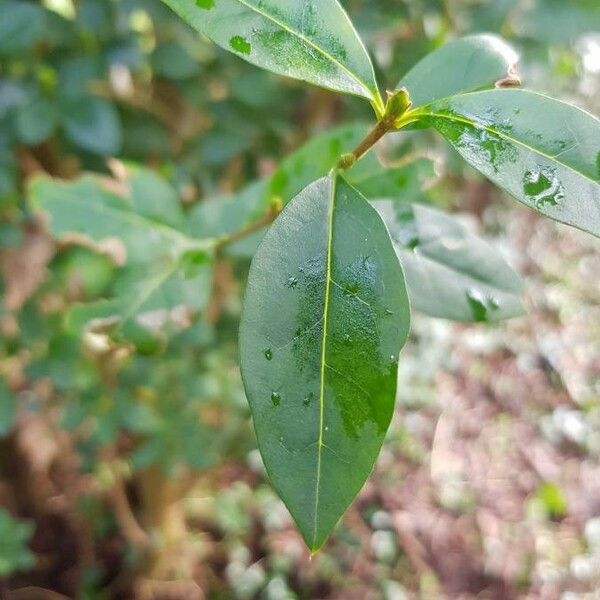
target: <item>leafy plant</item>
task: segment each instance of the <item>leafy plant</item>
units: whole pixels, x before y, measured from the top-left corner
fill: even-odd
[[[35,562],[35,557],[27,547],[27,544],[33,533],[33,523],[26,521],[18,521],[14,519],[4,510],[0,508],[0,577],[6,577],[19,570],[24,570],[31,567]]]
[[[207,305],[211,279],[222,257],[252,257],[240,330],[240,364],[260,448],[270,479],[290,511],[311,551],[318,551],[367,478],[378,455],[393,412],[399,355],[409,332],[410,306],[433,316],[464,321],[496,321],[521,314],[521,281],[498,253],[447,214],[427,205],[423,190],[435,172],[430,158],[405,153],[396,164],[381,164],[369,150],[388,133],[429,128],[439,132],[469,164],[522,203],[551,218],[600,236],[600,121],[585,111],[541,94],[517,89],[516,54],[503,40],[491,35],[470,36],[447,44],[417,63],[383,99],[367,51],[338,0],[270,2],[251,0],[163,0],[200,34],[264,69],[367,100],[375,112],[374,126],[348,124],[311,140],[284,160],[270,177],[255,182],[229,198],[205,201],[183,214],[169,185],[151,172],[113,163],[113,177],[86,176],[68,183],[37,176],[28,187],[32,203],[47,213],[53,235],[105,254],[118,271],[108,299],[74,306],[68,313],[71,332],[131,343],[146,354],[158,351],[168,337],[182,332]],[[90,151],[110,154],[121,142],[117,120],[105,104],[77,99],[62,123],[66,137]],[[36,102],[19,127],[24,140],[45,136],[50,119],[40,117],[48,107]],[[92,121],[98,134],[81,133]]]

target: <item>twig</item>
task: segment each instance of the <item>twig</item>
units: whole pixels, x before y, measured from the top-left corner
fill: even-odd
[[[282,210],[282,203],[280,199],[278,199],[272,202],[268,212],[257,220],[245,226],[239,230],[230,234],[227,234],[217,239],[214,248],[218,250],[225,246],[236,242],[258,231],[268,225],[272,223]]]

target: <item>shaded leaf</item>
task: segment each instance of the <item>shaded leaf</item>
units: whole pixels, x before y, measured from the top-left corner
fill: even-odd
[[[63,108],[64,119],[63,126],[67,137],[75,144],[86,150],[103,155],[113,155],[120,149],[122,136],[119,116],[112,104],[99,98],[87,96],[69,100]]]
[[[0,379],[0,439],[9,434],[12,429],[14,422],[16,410],[16,403],[14,395],[9,389],[3,379]]]
[[[32,145],[37,144],[50,136],[53,132],[58,123],[59,115],[57,108],[52,102],[43,98],[35,98],[29,102],[25,103],[18,108],[15,119],[15,127],[18,138],[24,143]]]
[[[517,316],[523,313],[520,297],[522,292],[522,283],[519,277],[493,247],[473,234],[454,217],[430,207],[417,204],[394,204],[389,201],[379,201],[374,204],[387,224],[405,272],[412,307],[431,316],[459,321],[496,321]]]
[[[420,122],[435,128],[453,145],[466,161],[521,202],[551,218],[600,236],[600,120],[579,108],[530,91],[497,89],[460,95],[431,104],[415,112]]]
[[[160,184],[143,169],[132,169],[126,182],[117,182],[87,175],[73,182],[63,182],[40,178],[33,180],[30,189],[31,201],[48,214],[50,227],[55,236],[89,246],[93,249],[113,256],[124,265],[114,283],[114,298],[73,308],[70,323],[80,326],[93,319],[109,324],[114,324],[114,317],[135,336],[140,337],[139,329],[156,333],[185,326],[194,314],[205,306],[209,296],[211,281],[213,240],[197,240],[165,221],[180,220],[175,193],[163,180]],[[156,186],[153,195],[146,193],[147,185],[153,182]],[[166,217],[159,221],[162,204]]]
[[[19,521],[11,517],[9,513],[0,507],[0,577],[6,577],[17,571],[30,568],[35,565],[35,557],[27,547],[27,544],[33,535],[34,529],[34,523],[29,521]]]
[[[311,550],[318,550],[364,483],[379,452],[393,412],[399,351],[407,338],[409,323],[409,306],[403,275],[383,222],[368,202],[342,179],[332,174],[311,184],[288,205],[266,235],[252,262],[240,330],[241,371],[252,412],[259,445],[271,481],[288,507]]]
[[[43,37],[45,17],[44,9],[34,2],[19,0],[0,3],[1,16],[0,21],[0,55],[7,55],[11,56],[28,50]]]
[[[377,86],[372,65],[365,48],[343,8],[336,0],[289,0],[284,3],[271,0],[162,0],[184,20],[200,33],[207,36],[219,45],[256,65],[279,74],[303,80],[323,87],[363,97],[369,100],[381,110],[382,102]]]
[[[236,194],[228,197],[221,197],[202,202],[189,212],[189,232],[196,237],[211,237],[233,232],[265,213],[273,199],[280,199],[284,205],[310,183],[328,173],[342,154],[355,148],[368,132],[369,126],[361,122],[335,128],[312,139],[284,158],[273,174],[267,179],[251,183]],[[433,161],[422,157],[400,168],[384,169],[373,153],[369,153],[353,168],[345,173],[345,179],[370,198],[395,194],[415,194],[417,188],[434,175]],[[226,248],[226,252],[231,256],[252,257],[263,235],[264,230]]]

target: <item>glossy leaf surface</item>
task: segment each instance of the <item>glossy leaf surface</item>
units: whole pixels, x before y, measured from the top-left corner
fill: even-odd
[[[311,550],[318,550],[366,480],[377,456],[393,412],[399,352],[406,339],[409,326],[409,305],[402,271],[384,224],[370,204],[341,178],[330,176],[317,180],[291,201],[266,235],[252,262],[240,330],[240,343],[242,375],[252,411],[259,445],[270,479],[291,512]]]
[[[306,81],[330,89],[364,97],[380,107],[382,103],[377,87],[372,65],[366,50],[347,15],[337,0],[287,0],[283,2],[272,0],[163,0],[173,10],[196,30],[251,63],[279,74]]]
[[[418,204],[395,204],[389,201],[379,201],[374,204],[387,224],[405,273],[412,307],[434,317],[470,322],[493,321],[514,317],[523,313],[520,297],[522,292],[522,283],[519,277],[493,247],[469,231],[458,219],[436,209]]]
[[[500,37],[488,34],[479,34],[465,37],[448,43],[428,55],[413,67],[400,81],[397,87],[407,87],[414,107],[457,94],[495,86],[495,81],[505,79],[518,60],[518,54]]]
[[[600,120],[581,109],[537,93],[521,90],[503,90],[497,89],[461,95],[428,105],[418,112],[420,121],[435,128],[451,143],[467,162],[524,204],[551,218],[600,236]]]

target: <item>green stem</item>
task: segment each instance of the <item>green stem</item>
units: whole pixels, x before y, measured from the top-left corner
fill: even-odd
[[[392,130],[397,130],[404,126],[408,121],[404,119],[410,112],[411,103],[409,94],[404,87],[394,93],[388,92],[388,100],[383,112],[375,126],[352,152],[342,155],[338,163],[337,168],[343,170],[350,168],[359,160],[387,133]]]

